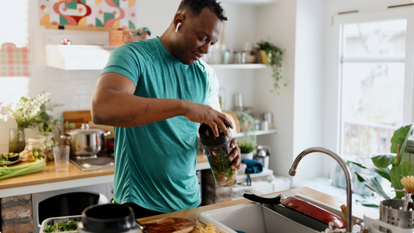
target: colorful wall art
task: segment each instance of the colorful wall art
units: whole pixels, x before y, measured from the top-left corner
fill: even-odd
[[[40,20],[40,25],[59,25],[82,26],[118,28],[125,28],[135,29],[136,15],[136,0],[39,0]]]
[[[31,55],[30,46],[26,47],[18,48],[12,43],[3,43],[0,48],[0,77],[18,77],[16,76],[25,77],[31,77]]]

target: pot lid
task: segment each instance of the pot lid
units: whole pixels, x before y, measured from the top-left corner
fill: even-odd
[[[90,127],[88,123],[82,123],[82,125],[80,129],[68,130],[65,132],[68,134],[103,134],[104,132],[103,130],[97,129],[90,129]]]

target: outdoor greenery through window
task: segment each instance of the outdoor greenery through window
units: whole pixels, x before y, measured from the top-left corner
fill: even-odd
[[[403,107],[405,56],[406,33],[407,21],[404,19],[342,25],[342,63],[341,72],[342,76],[341,133],[341,150],[343,156],[369,157],[377,153],[388,153],[393,132],[403,124]]]

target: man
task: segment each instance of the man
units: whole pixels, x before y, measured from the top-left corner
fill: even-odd
[[[126,204],[133,208],[137,218],[197,207],[200,203],[200,195],[196,172],[197,133],[200,123],[208,124],[218,137],[218,128],[227,133],[225,124],[233,127],[231,121],[219,111],[218,96],[218,81],[213,70],[204,62],[199,59],[209,51],[210,46],[218,42],[225,19],[221,6],[214,0],[183,0],[171,24],[161,37],[127,44],[116,49],[112,54],[98,81],[92,100],[92,115],[94,123],[115,126],[115,161],[114,202],[121,204]],[[234,161],[231,168],[238,171],[240,164],[240,150],[235,139],[231,144],[233,151],[228,160]]]

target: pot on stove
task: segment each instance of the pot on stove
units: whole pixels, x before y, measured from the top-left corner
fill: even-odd
[[[104,137],[110,135],[110,131],[105,131],[98,129],[90,129],[89,124],[85,123],[81,125],[81,129],[77,129],[71,130],[66,131],[66,135],[61,135],[60,137],[69,141],[69,143],[71,150],[71,155],[77,158],[85,158],[96,157],[97,154],[101,149],[103,145]]]

